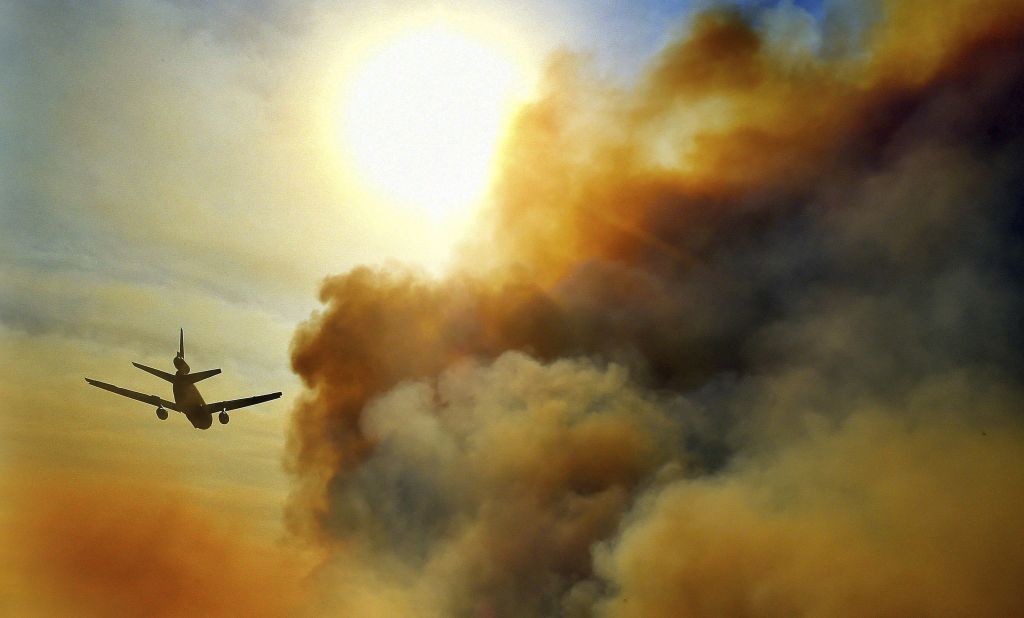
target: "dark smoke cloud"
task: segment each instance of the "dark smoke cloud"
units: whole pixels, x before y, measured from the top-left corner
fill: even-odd
[[[361,269],[326,280],[323,311],[300,328],[293,343],[293,366],[308,388],[294,415],[290,463],[300,482],[290,509],[295,528],[330,551],[322,573],[330,602],[354,614],[639,616],[720,615],[1015,615],[1023,612],[1016,584],[1024,575],[1022,445],[1022,203],[1024,196],[1024,11],[1012,2],[891,3],[862,19],[856,45],[794,45],[778,32],[808,32],[803,13],[791,6],[760,13],[715,9],[695,18],[687,32],[659,56],[633,91],[603,83],[570,55],[554,60],[543,98],[522,112],[506,147],[496,199],[458,271],[438,281],[403,269]]]
[[[340,485],[330,514],[337,532],[360,530],[349,549],[364,554],[363,561],[386,574],[398,563],[417,583],[416,597],[406,611],[427,607],[443,615],[471,614],[488,609],[528,614],[549,613],[557,609],[558,590],[589,572],[591,541],[612,534],[635,489],[673,454],[676,431],[658,404],[631,386],[622,367],[598,367],[584,361],[562,360],[547,366],[518,353],[506,353],[491,365],[461,364],[444,371],[435,383],[406,383],[378,399],[365,410],[359,427],[375,445],[370,455]],[[355,605],[349,610],[360,614],[367,610]]]

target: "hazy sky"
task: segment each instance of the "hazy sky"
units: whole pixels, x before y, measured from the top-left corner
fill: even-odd
[[[0,39],[4,87],[0,106],[3,261],[0,308],[4,356],[5,455],[34,468],[75,468],[77,474],[128,474],[181,475],[206,489],[229,482],[281,496],[285,482],[280,467],[286,412],[299,384],[288,369],[288,344],[297,322],[316,307],[316,287],[322,278],[360,264],[431,259],[434,240],[422,236],[417,222],[383,204],[364,205],[349,195],[334,166],[337,66],[346,52],[346,40],[404,14],[424,10],[422,3],[172,2],[4,3]],[[684,4],[541,3],[513,8],[483,1],[433,5],[451,13],[463,12],[528,33],[531,61],[539,67],[546,55],[561,47],[593,54],[624,79],[678,27]],[[286,391],[284,398],[252,412],[226,432],[199,437],[184,423],[156,423],[150,410],[85,387],[84,375],[144,390],[163,387],[130,366],[132,360],[165,367],[173,355],[177,327],[185,327],[192,367],[221,366],[225,374],[203,385],[214,399],[266,389]]]
[[[315,2],[239,1],[0,2],[0,466],[0,613],[275,615],[567,616],[1006,615],[1024,612],[1017,590],[1024,571],[1021,312],[1024,13],[1014,1],[761,0],[750,2]],[[176,415],[161,423],[151,407],[87,386],[84,376],[168,397],[168,386],[130,363],[170,368],[181,326],[192,370],[221,367],[223,374],[200,384],[207,402],[281,390],[282,399],[235,412],[230,425],[199,432]],[[382,171],[359,167],[384,151]]]
[[[0,162],[0,292],[0,353],[4,362],[0,438],[4,490],[15,497],[0,508],[6,518],[16,517],[25,487],[49,483],[62,491],[85,484],[141,483],[179,492],[225,522],[275,539],[284,535],[283,511],[290,480],[282,469],[289,411],[301,388],[289,366],[288,347],[297,323],[317,307],[318,281],[359,264],[430,259],[433,239],[420,237],[418,224],[383,204],[357,204],[335,168],[338,67],[348,49],[347,41],[403,15],[439,7],[454,14],[464,12],[528,34],[529,61],[539,67],[546,55],[561,47],[593,53],[624,76],[664,42],[686,7],[575,3],[510,6],[485,2],[452,3],[206,2],[0,2]],[[160,423],[149,407],[86,386],[84,376],[168,397],[166,385],[130,366],[131,361],[169,368],[179,326],[184,328],[192,368],[221,367],[224,374],[201,385],[208,401],[283,389],[284,398],[238,414],[231,425],[200,434],[179,418]]]

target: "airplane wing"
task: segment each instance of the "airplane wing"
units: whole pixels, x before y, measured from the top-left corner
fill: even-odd
[[[274,393],[233,400],[223,401],[207,404],[204,408],[212,413],[217,412],[232,410],[261,403],[281,397],[281,392]]]
[[[129,390],[88,378],[84,378],[89,384],[97,387],[132,399],[160,407],[171,409],[177,411],[181,411],[174,403],[163,399],[155,395],[149,395]]]

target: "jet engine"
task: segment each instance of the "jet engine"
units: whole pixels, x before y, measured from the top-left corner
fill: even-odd
[[[190,367],[185,361],[182,357],[178,356],[173,359],[173,363],[180,374],[186,374],[190,372]]]
[[[159,419],[162,420],[166,420],[168,416],[168,414],[167,410],[159,406],[156,410],[156,414]]]
[[[227,413],[222,411],[218,416],[218,419],[220,423],[226,425],[229,421],[229,417]]]

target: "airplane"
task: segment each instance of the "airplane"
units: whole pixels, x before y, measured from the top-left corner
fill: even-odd
[[[139,401],[157,406],[156,415],[161,420],[166,420],[168,416],[168,409],[183,413],[195,429],[207,429],[212,426],[213,413],[217,412],[219,422],[226,425],[229,421],[228,411],[269,401],[281,397],[280,392],[239,399],[222,401],[206,404],[195,383],[221,373],[220,368],[190,373],[190,367],[185,361],[183,337],[183,329],[180,329],[179,349],[173,363],[177,370],[174,375],[133,361],[134,366],[171,383],[173,389],[174,401],[165,400],[156,395],[149,395],[129,390],[88,378],[84,379],[91,385]]]

